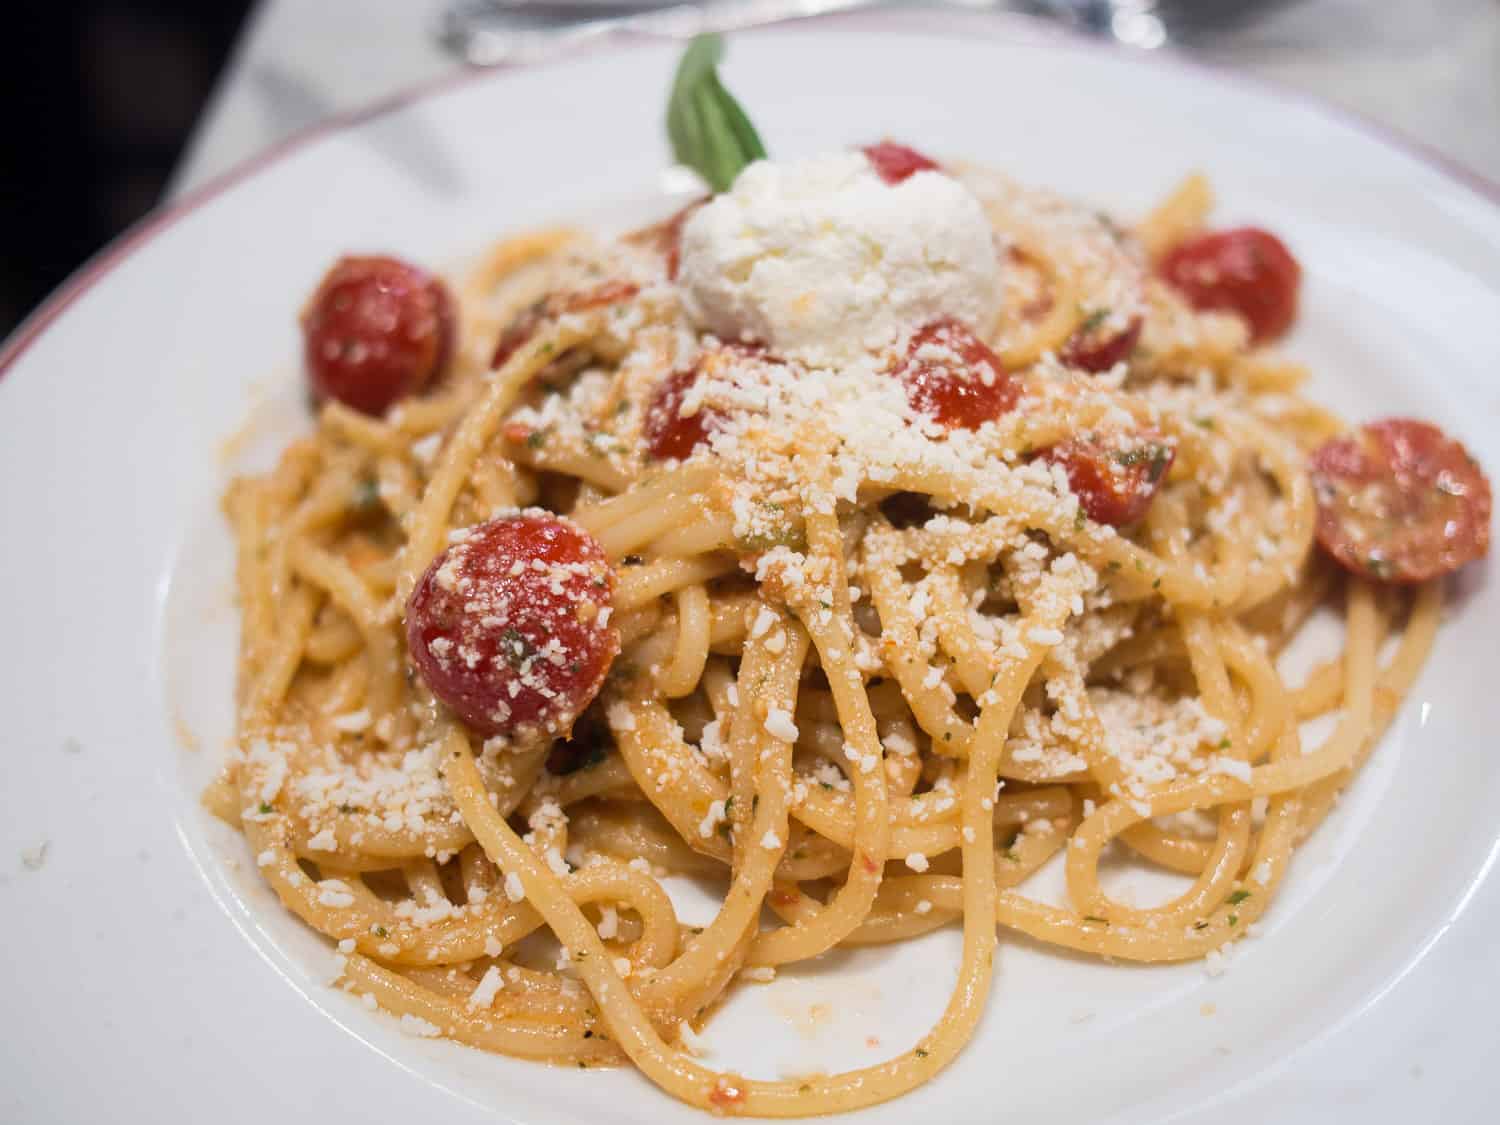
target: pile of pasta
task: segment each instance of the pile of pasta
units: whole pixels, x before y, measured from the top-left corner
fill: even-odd
[[[711,348],[688,323],[660,250],[671,224],[619,241],[554,229],[502,241],[457,282],[456,337],[443,381],[376,417],[330,399],[270,472],[235,480],[224,501],[236,535],[242,627],[239,748],[207,804],[242,830],[262,875],[290,910],[338,948],[343,986],[415,1030],[508,1055],[585,1068],[629,1062],[677,1099],[718,1112],[770,1116],[823,1114],[882,1102],[932,1078],[963,1049],[990,995],[998,941],[1007,933],[1117,961],[1180,962],[1221,952],[1270,907],[1300,844],[1365,761],[1421,667],[1439,622],[1440,586],[1386,587],[1340,571],[1312,550],[1316,510],[1305,457],[1343,425],[1300,395],[1306,371],[1253,344],[1241,317],[1192,309],[1151,266],[1207,220],[1209,187],[1195,176],[1133,229],[983,169],[963,169],[1006,254],[1006,310],[986,341],[1020,388],[1016,408],[987,424],[945,436],[854,408],[876,375],[829,375],[823,400],[795,384],[820,378],[747,353],[691,407],[726,422],[685,457],[650,457],[652,391]],[[435,558],[497,512],[555,512],[598,542],[613,569],[608,622],[620,645],[600,692],[573,728],[513,739],[473,729],[435,698],[407,651],[406,604]],[[950,924],[963,927],[962,965],[944,1015],[896,1057],[849,1073],[768,1080],[710,1068],[694,1052],[696,1030],[730,991],[843,946],[904,942]],[[1145,516],[1119,529],[1093,519],[1057,469],[1034,455],[1114,418],[1151,430],[1171,455]],[[1106,895],[1098,870],[1106,851],[1185,877],[1176,898],[1142,907]],[[1342,616],[1340,651],[1297,684],[1278,674],[1277,657],[1321,606]],[[676,874],[717,880],[723,904],[706,927],[682,925],[665,884]],[[1070,341],[1135,320],[1131,351],[1103,372],[1069,361]],[[1054,859],[1065,869],[1065,902],[1028,894],[1028,879]],[[1337,715],[1321,743],[1303,741],[1304,721]],[[614,284],[610,300],[557,300]]]

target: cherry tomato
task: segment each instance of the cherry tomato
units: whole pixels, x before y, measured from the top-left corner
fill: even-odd
[[[1318,509],[1316,532],[1320,544],[1344,567],[1373,580],[1396,583],[1417,583],[1448,573],[1488,552],[1492,503],[1489,481],[1463,446],[1429,423],[1405,419],[1387,419],[1365,425],[1352,433],[1328,440],[1311,455],[1310,468]]]
[[[663,221],[625,235],[625,240],[656,252],[664,259],[667,276],[671,281],[677,278],[680,262],[680,246],[683,227],[692,214],[708,202],[710,197],[703,197],[688,204]]]
[[[575,523],[537,508],[477,525],[437,557],[416,585],[405,610],[408,647],[417,668],[434,694],[477,732],[523,739],[540,735],[565,736],[600,688],[620,644],[618,631],[608,623],[615,578],[601,546]]]
[[[1065,364],[1095,374],[1106,372],[1129,357],[1139,340],[1144,320],[1138,315],[1131,317],[1123,329],[1111,326],[1107,309],[1089,316],[1064,344],[1059,357]]]
[[[1296,316],[1301,270],[1297,261],[1279,238],[1259,228],[1240,228],[1202,234],[1174,247],[1159,264],[1162,277],[1181,292],[1197,310],[1235,311],[1247,321],[1254,342],[1272,341],[1286,332]]]
[[[316,396],[334,399],[365,414],[380,415],[398,400],[421,390],[440,374],[451,346],[453,331],[452,303],[442,282],[426,271],[390,257],[342,257],[324,277],[302,315],[305,365]]]
[[[618,280],[609,280],[584,290],[548,294],[519,313],[501,334],[491,361],[491,370],[497,370],[536,333],[542,324],[567,314],[584,312],[629,300],[639,292],[639,286],[634,283]]]
[[[649,456],[654,459],[686,459],[724,423],[726,417],[722,411],[702,405],[690,414],[683,415],[682,409],[688,390],[705,374],[719,376],[729,365],[764,356],[764,349],[754,344],[728,343],[703,352],[692,367],[671,373],[658,386],[645,412],[643,430]]]
[[[1039,459],[1064,467],[1072,491],[1078,497],[1083,514],[1096,522],[1118,527],[1133,523],[1144,516],[1175,458],[1175,449],[1157,433],[1146,431],[1132,434],[1086,435],[1068,439],[1042,452]]]
[[[925,155],[907,146],[889,141],[883,141],[876,144],[865,146],[861,149],[881,177],[889,184],[898,184],[917,172],[927,170],[940,171],[940,165]]]
[[[913,409],[950,428],[974,429],[1010,410],[1021,393],[1018,382],[1005,371],[997,355],[960,322],[946,319],[933,322],[918,330],[909,341],[907,354],[891,373],[905,385],[908,401]]]

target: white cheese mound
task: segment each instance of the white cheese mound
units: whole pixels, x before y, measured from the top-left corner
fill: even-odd
[[[920,171],[897,185],[886,184],[860,152],[842,152],[786,163],[759,161],[744,169],[731,189],[695,212],[683,229],[679,278],[688,312],[701,326],[723,339],[759,341],[779,354],[815,366],[836,368],[890,345],[903,333],[941,317],[954,317],[986,336],[1002,302],[1000,268],[991,226],[978,199],[958,181],[937,171]]]

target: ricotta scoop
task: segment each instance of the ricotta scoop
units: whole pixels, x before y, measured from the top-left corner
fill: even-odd
[[[784,163],[759,161],[745,168],[730,189],[694,212],[683,229],[678,280],[689,316],[720,339],[757,341],[785,357],[818,367],[839,367],[864,360],[919,326],[943,317],[957,318],[983,335],[990,331],[1001,304],[1001,274],[991,226],[977,198],[958,181],[937,171],[919,171],[897,184],[886,183],[861,152],[844,152]]]

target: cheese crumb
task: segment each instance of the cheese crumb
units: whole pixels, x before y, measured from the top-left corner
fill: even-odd
[[[491,1008],[496,994],[504,987],[504,980],[499,967],[491,965],[487,970],[467,1000],[467,1005],[471,1010]]]
[[[798,737],[799,731],[789,712],[782,708],[771,708],[768,712],[764,721],[764,729],[772,736],[787,742],[795,742]]]
[[[435,1025],[426,1020],[408,1013],[402,1015],[399,1022],[400,1030],[404,1033],[415,1037],[434,1038],[441,1035],[441,1030]]]
[[[506,896],[513,904],[523,901],[526,897],[523,884],[517,873],[513,871],[506,874],[504,884]]]
[[[338,731],[348,733],[360,733],[368,729],[372,723],[371,713],[366,709],[344,714],[331,719],[331,725]]]

